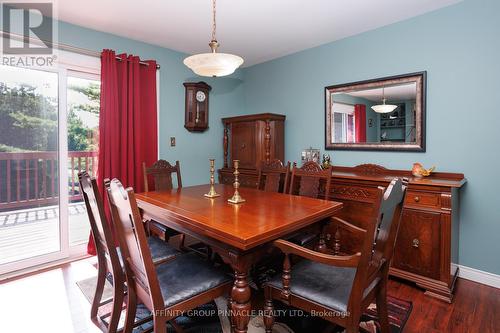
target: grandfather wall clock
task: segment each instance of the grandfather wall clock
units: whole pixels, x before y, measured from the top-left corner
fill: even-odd
[[[203,82],[193,83],[187,82],[182,84],[185,86],[185,123],[184,127],[189,131],[194,132],[200,132],[204,131],[208,128],[209,96],[209,92],[211,88],[207,83]]]

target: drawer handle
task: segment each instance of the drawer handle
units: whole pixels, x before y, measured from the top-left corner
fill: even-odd
[[[420,197],[419,196],[415,196],[414,199],[414,201],[418,203],[419,201],[420,203]]]
[[[245,149],[246,148],[246,144],[244,143],[242,144],[241,145],[241,149]]]
[[[417,239],[413,239],[412,243],[412,247],[417,248],[419,247],[419,240]]]

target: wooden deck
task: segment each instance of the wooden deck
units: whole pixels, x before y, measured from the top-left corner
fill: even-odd
[[[59,220],[59,206],[49,206],[47,207],[1,212],[0,213],[0,265],[7,263],[34,257],[41,255],[58,251],[60,249]],[[84,204],[82,202],[70,204],[68,217],[69,219],[69,234],[70,246],[77,245],[87,242],[90,228]]]

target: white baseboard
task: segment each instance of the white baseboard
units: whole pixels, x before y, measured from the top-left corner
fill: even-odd
[[[465,279],[469,280],[490,286],[500,289],[500,275],[495,274],[483,271],[465,266],[460,265],[456,265],[459,269],[459,277]]]

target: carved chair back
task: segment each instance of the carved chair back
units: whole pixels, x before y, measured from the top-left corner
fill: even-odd
[[[302,167],[298,168],[294,166],[292,170],[292,174],[288,194],[317,198],[328,199],[330,194],[330,187],[332,175],[331,166],[323,170],[321,166],[318,163],[311,161],[305,163]]]
[[[87,172],[81,172],[78,175],[83,197],[87,211],[96,248],[98,259],[107,265],[107,270],[110,272],[117,268],[121,271],[112,230],[110,225],[108,222],[105,214],[103,200],[98,190],[96,179],[91,177]]]
[[[290,167],[291,165],[289,161],[284,167],[282,162],[278,159],[273,159],[268,162],[266,161],[261,161],[258,171],[258,180],[257,182],[259,190],[263,190],[269,192],[273,192],[286,193],[288,189],[289,178],[290,174]]]
[[[393,254],[394,248],[402,214],[403,206],[407,185],[407,180],[403,180],[396,178],[391,181],[385,192],[383,187],[378,188],[378,196],[380,199],[376,204],[372,218],[373,223],[369,223],[363,245],[350,299],[350,304],[356,304],[362,300],[365,290],[371,286],[373,281],[378,278],[386,279]]]
[[[150,251],[148,246],[146,233],[132,187],[125,189],[119,180],[113,179],[110,183],[107,189],[112,214],[119,241],[127,277],[127,284],[132,287],[140,300],[150,309],[159,309],[164,307],[163,299]]]
[[[87,172],[81,172],[78,175],[83,197],[87,211],[93,237],[96,248],[96,252],[98,260],[98,274],[95,292],[91,306],[91,320],[102,330],[109,332],[116,332],[122,308],[122,304],[125,278],[116,247],[112,229],[106,217],[104,208],[103,199],[98,189],[96,179],[91,177]],[[101,304],[107,272],[111,272],[113,280],[113,305],[111,309],[111,313],[108,324],[104,324],[98,316],[98,310]]]
[[[182,181],[181,179],[180,164],[178,160],[173,167],[168,161],[160,159],[154,163],[150,168],[146,166],[145,162],[143,162],[143,170],[145,191],[148,192],[149,190],[149,177],[152,177],[155,188],[155,190],[161,191],[165,190],[169,190],[173,188],[172,173],[176,173],[177,179],[177,187],[180,188],[182,187]]]

